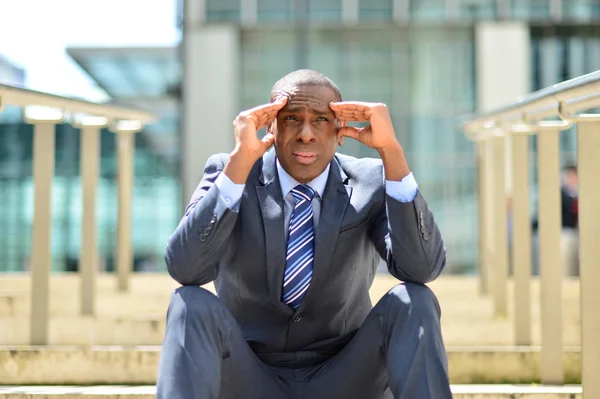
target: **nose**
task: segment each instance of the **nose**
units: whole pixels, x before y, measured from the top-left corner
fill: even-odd
[[[310,122],[306,122],[304,123],[303,123],[297,135],[297,142],[301,142],[306,144],[314,142],[316,139],[316,137],[313,131],[313,127],[311,123]]]

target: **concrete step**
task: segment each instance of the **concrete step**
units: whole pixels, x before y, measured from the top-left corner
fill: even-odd
[[[83,385],[106,384],[132,384],[151,385],[156,383],[157,373],[161,347],[155,346],[133,347],[0,347],[0,380],[3,384],[18,385]],[[472,348],[448,347],[448,355],[450,379],[453,384],[533,383],[540,381],[540,353],[537,347],[488,347]],[[581,369],[581,354],[578,348],[568,348],[564,354],[565,383],[580,383]]]
[[[54,398],[67,399],[153,399],[155,395],[155,386],[89,386],[85,387],[69,386],[40,386],[30,387],[8,386],[0,387],[0,399],[50,399]],[[582,390],[580,386],[565,386],[559,387],[543,386],[493,385],[452,385],[453,399],[578,399],[582,399]]]
[[[131,280],[131,290],[127,293],[118,292],[114,275],[99,274],[97,282],[96,316],[79,316],[80,279],[76,274],[52,275],[50,286],[50,328],[48,345],[160,345],[164,337],[165,317],[171,293],[179,285],[166,274],[135,274]],[[514,309],[512,285],[509,285],[509,317],[494,318],[494,308],[491,296],[480,296],[478,292],[478,279],[472,276],[442,276],[429,285],[437,295],[442,309],[442,328],[446,345],[453,346],[493,346],[514,344]],[[0,345],[25,345],[29,343],[30,309],[30,278],[26,275],[0,276]],[[568,346],[579,346],[581,341],[579,301],[579,281],[566,278],[562,287],[563,343]],[[532,281],[531,290],[531,345],[541,345],[540,288],[538,279]],[[388,275],[378,274],[370,291],[373,304],[377,302],[398,281]],[[212,283],[206,286],[212,290]]]

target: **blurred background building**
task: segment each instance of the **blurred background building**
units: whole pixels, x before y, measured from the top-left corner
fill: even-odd
[[[400,142],[404,146],[409,162],[443,232],[448,250],[448,272],[474,272],[477,258],[476,162],[473,145],[462,136],[458,116],[512,102],[517,96],[600,68],[600,0],[185,0],[174,4],[182,40],[180,46],[111,47],[71,47],[66,52],[115,103],[141,105],[161,116],[161,120],[136,136],[133,238],[136,270],[166,270],[162,258],[166,240],[177,225],[184,206],[199,180],[206,157],[215,152],[229,152],[233,144],[231,122],[239,111],[266,102],[272,84],[284,74],[299,68],[315,68],[333,79],[341,88],[344,99],[383,102],[389,106]],[[0,121],[0,271],[19,271],[27,268],[31,242],[32,204],[32,127],[21,122],[19,113],[3,112]],[[53,203],[53,270],[77,270],[81,214],[79,175],[79,131],[63,124],[57,127],[56,173]],[[99,242],[103,269],[114,268],[116,212],[115,145],[113,133],[102,131],[101,176],[98,196]],[[14,84],[19,70],[0,59],[0,82]],[[357,156],[376,156],[371,150],[348,140],[340,152]],[[575,135],[564,134],[564,161],[572,160]],[[510,52],[513,67],[498,69]]]
[[[15,65],[7,59],[0,54],[0,83],[9,85],[18,86],[23,86],[25,81],[25,70],[21,67]]]

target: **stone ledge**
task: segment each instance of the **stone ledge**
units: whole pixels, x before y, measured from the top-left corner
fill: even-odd
[[[18,385],[63,385],[80,384],[84,385],[105,384],[155,384],[160,356],[160,346],[123,347],[111,346],[109,347],[0,347],[0,381],[5,384]],[[448,347],[448,354],[450,378],[452,383],[460,384],[509,383],[532,383],[540,381],[540,353],[537,347]],[[565,383],[579,383],[581,372],[581,354],[579,348],[567,348],[564,353]]]
[[[149,399],[155,397],[155,386],[90,386],[86,387],[68,386],[38,386],[34,387],[0,386],[0,399],[49,399],[57,397],[64,399],[116,399],[120,398],[137,399]],[[452,390],[454,399],[566,399],[582,399],[582,390],[580,386],[565,386],[561,387],[539,386],[493,385],[453,385]]]
[[[97,278],[96,317],[80,316],[80,280],[77,274],[52,274],[50,286],[50,315],[48,345],[160,345],[164,337],[165,318],[170,296],[178,284],[167,274],[139,274],[132,275],[130,292],[125,293],[117,292],[115,275],[98,274]],[[494,306],[491,296],[479,296],[478,279],[473,276],[455,276],[443,275],[429,285],[437,295],[442,309],[442,331],[447,346],[462,346],[480,345],[491,346],[514,345],[514,285],[509,280],[509,315],[502,318],[494,317]],[[31,287],[29,275],[5,275],[0,278],[0,292],[24,292],[25,296],[0,299],[0,345],[27,345],[30,338],[30,297]],[[562,331],[564,346],[581,345],[579,281],[565,278],[562,285]],[[531,282],[531,345],[541,345],[540,281],[534,277]],[[376,303],[389,289],[399,283],[392,276],[378,273],[370,290],[372,302]],[[213,285],[209,284],[204,287],[213,291]],[[135,315],[149,315],[145,319]]]

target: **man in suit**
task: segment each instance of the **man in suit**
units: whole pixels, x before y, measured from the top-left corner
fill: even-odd
[[[560,243],[562,268],[565,276],[579,276],[579,243],[578,220],[578,181],[577,166],[569,164],[563,168],[561,175],[561,185],[560,189],[561,205],[561,232]],[[533,249],[532,254],[533,258],[532,265],[534,275],[540,275],[539,242],[539,236],[538,232],[539,226],[538,218],[533,218],[532,225],[533,236],[532,243]]]
[[[563,269],[566,276],[579,276],[579,243],[578,220],[578,182],[577,167],[574,165],[567,165],[563,170],[561,178],[561,218],[562,222],[561,237],[561,253]]]
[[[440,328],[440,307],[433,293],[424,284],[438,277],[446,262],[442,237],[408,167],[385,104],[342,102],[340,91],[332,81],[315,71],[299,70],[284,77],[273,86],[270,103],[240,113],[234,121],[235,149],[229,154],[213,155],[207,162],[202,179],[181,222],[167,244],[166,261],[171,276],[184,286],[174,292],[168,311],[166,334],[160,361],[157,395],[158,399],[350,398],[451,399],[447,370],[447,361]],[[390,274],[405,282],[394,287],[373,308],[368,294],[380,257],[386,261]],[[378,151],[382,160],[354,158],[335,153],[346,136]],[[215,280],[218,297],[199,286]],[[364,129],[345,126],[348,121],[370,122]],[[256,131],[267,126],[268,133],[261,140]]]

